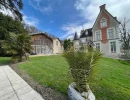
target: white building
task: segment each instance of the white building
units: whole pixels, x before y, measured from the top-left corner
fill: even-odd
[[[120,24],[116,17],[114,17],[106,10],[105,5],[105,4],[101,6],[100,7],[100,11],[94,24],[92,28],[90,29],[82,30],[79,38],[77,35],[77,33],[75,34],[73,42],[74,43],[74,47],[77,48],[80,43],[87,45],[93,44],[92,45],[94,48],[98,48],[100,51],[101,52],[105,55],[116,55],[120,54],[120,46],[119,39],[120,41],[119,36],[119,24]],[[93,43],[92,42],[93,40]]]

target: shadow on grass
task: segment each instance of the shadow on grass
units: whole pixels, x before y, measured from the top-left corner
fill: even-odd
[[[95,95],[97,100],[129,100],[130,95],[127,95],[130,93],[125,93],[125,90],[127,89],[114,85],[113,83],[113,85],[109,83],[107,85],[105,84],[101,84],[95,85],[91,88],[93,88],[93,91]]]
[[[130,60],[118,60],[118,62],[122,63],[120,64],[129,65],[130,67]]]
[[[7,57],[0,57],[0,66],[4,65],[8,65],[11,64],[11,58]]]

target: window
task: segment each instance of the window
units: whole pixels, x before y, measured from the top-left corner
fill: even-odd
[[[88,35],[88,31],[85,31],[85,35]]]
[[[100,52],[100,43],[96,43],[96,50],[97,48]]]
[[[82,39],[81,41],[82,43],[86,43],[85,39]]]
[[[100,22],[101,29],[102,28],[107,26],[107,22],[105,18],[102,18],[102,20]]]
[[[100,31],[96,32],[96,40],[100,40],[100,32],[98,32]]]
[[[56,45],[58,45],[58,41],[56,41]]]
[[[112,53],[116,52],[116,42],[110,42],[111,47],[111,51]]]
[[[108,33],[109,39],[113,39],[114,37],[114,30],[112,29],[108,29]]]

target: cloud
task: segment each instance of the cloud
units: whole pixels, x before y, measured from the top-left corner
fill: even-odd
[[[22,12],[20,13],[23,13],[23,21],[28,24],[31,25],[35,26],[39,24],[39,19],[35,18],[36,17],[31,17],[27,16]],[[11,16],[12,18],[16,18],[15,17],[11,11],[7,9],[6,10],[3,6],[1,10],[0,8],[0,12],[4,13],[3,14]]]
[[[25,22],[26,23],[30,25],[37,26],[39,23],[39,19],[38,19],[34,17],[29,17],[25,15],[24,14],[23,19]]]
[[[130,0],[125,0],[125,2],[122,0],[110,0],[112,1],[108,0],[87,0],[89,1],[83,0],[77,0],[75,4],[75,8],[79,11],[80,11],[80,15],[84,17],[84,18],[90,20],[88,21],[93,21],[97,16],[97,15],[99,12],[99,6],[103,4],[106,4],[106,9],[114,16],[118,16],[116,17],[120,18],[125,15],[129,16],[128,15],[128,12],[127,12],[129,8],[130,4]],[[130,14],[129,15],[130,17]]]
[[[29,3],[33,8],[41,12],[40,12],[49,14],[49,13],[52,13],[53,10],[51,5],[51,3],[50,3],[51,1],[50,0],[47,0],[47,1],[46,0],[29,0]],[[46,3],[47,5],[45,5]],[[48,2],[47,2],[48,1]],[[50,1],[50,2],[49,1]]]
[[[61,6],[62,2],[63,1],[65,0],[29,0],[29,4],[35,9],[43,13],[44,14],[52,14],[54,10],[58,9],[58,6]]]
[[[117,16],[118,20],[124,19],[122,18],[125,17],[129,19],[130,19],[130,13],[128,13],[129,8],[130,4],[130,0],[124,0],[126,1],[122,0],[76,0],[76,1],[74,5],[75,9],[80,12],[79,13],[79,14],[82,18],[83,21],[83,19],[87,21],[81,24],[83,25],[79,24],[72,23],[65,25],[62,26],[62,30],[66,32],[66,34],[61,37],[64,38],[67,36],[71,36],[70,35],[74,34],[75,30],[76,31],[78,32],[78,36],[80,34],[80,30],[83,28],[81,27],[86,28],[91,28],[93,25],[95,21],[97,16],[98,16],[99,10],[100,12],[99,6],[103,4],[106,4],[106,8],[113,16]]]
[[[90,23],[85,23],[81,25],[76,23],[72,23],[62,26],[62,28],[61,29],[67,33],[65,34],[61,37],[59,37],[63,39],[66,38],[73,37],[75,32],[79,33],[77,34],[80,35],[80,31],[83,29],[90,28],[92,27],[91,21]]]
[[[0,12],[6,15],[8,15],[12,17],[13,18],[17,17],[15,16],[14,15],[10,10],[5,8],[4,6],[0,6]]]
[[[79,25],[76,23],[69,23],[69,24],[62,26],[61,30],[62,29],[64,31],[66,31],[66,34],[59,38],[61,38],[64,39],[62,38],[72,37],[73,33],[78,32],[79,33],[82,28],[83,30],[83,26]]]

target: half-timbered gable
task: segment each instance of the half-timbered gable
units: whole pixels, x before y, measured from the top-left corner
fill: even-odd
[[[53,52],[53,40],[45,34],[43,33],[39,33],[37,34],[32,34],[31,37],[33,50],[32,53],[37,54],[52,54]]]

